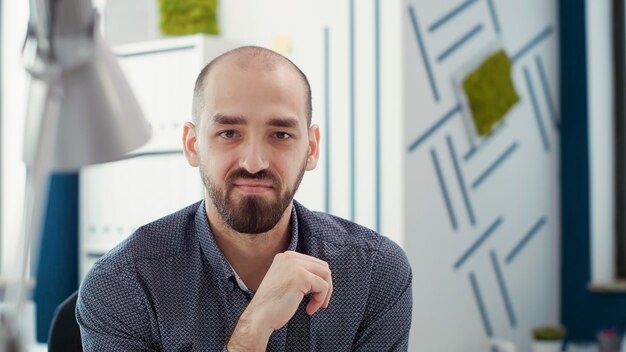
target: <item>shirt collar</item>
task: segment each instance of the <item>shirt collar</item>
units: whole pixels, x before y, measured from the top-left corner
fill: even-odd
[[[201,249],[206,260],[220,278],[227,281],[236,280],[237,276],[229,263],[226,259],[216,243],[210,228],[206,211],[205,200],[202,200],[196,212],[195,221],[195,225],[199,240]],[[291,228],[291,237],[287,251],[296,251],[298,246],[298,222],[295,204],[293,203],[290,222]],[[240,288],[243,285],[239,284]]]

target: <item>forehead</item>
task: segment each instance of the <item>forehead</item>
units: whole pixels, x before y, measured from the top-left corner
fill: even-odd
[[[235,60],[226,60],[218,63],[208,74],[204,89],[204,96],[206,104],[207,116],[218,114],[238,116],[249,118],[272,118],[278,116],[293,116],[306,122],[306,90],[302,79],[295,69],[286,64],[261,61],[250,61],[243,64]]]

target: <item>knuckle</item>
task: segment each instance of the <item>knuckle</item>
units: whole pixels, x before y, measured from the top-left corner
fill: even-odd
[[[293,267],[292,270],[288,271],[291,273],[285,279],[287,280],[286,281],[290,287],[295,287],[295,286],[299,287],[304,280],[306,273],[306,269],[305,269],[301,267]]]
[[[289,286],[292,287],[296,287],[298,288],[302,286],[304,275],[306,273],[299,271],[301,270],[296,270],[295,274],[288,279],[287,280]]]
[[[329,279],[333,278],[332,277],[332,271],[328,268],[324,270],[323,273],[324,278]]]
[[[309,273],[307,269],[303,267],[297,267],[296,270],[296,277],[301,278],[305,278],[308,273]]]

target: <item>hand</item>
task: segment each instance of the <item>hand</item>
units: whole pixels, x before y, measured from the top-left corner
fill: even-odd
[[[320,309],[328,307],[333,288],[331,272],[327,263],[317,258],[291,251],[287,251],[276,255],[269,269],[250,303],[239,319],[228,346],[228,351],[237,350],[234,346],[245,347],[265,348],[272,332],[281,328],[291,319],[305,295],[309,293],[313,294],[306,308],[307,314],[312,315]]]

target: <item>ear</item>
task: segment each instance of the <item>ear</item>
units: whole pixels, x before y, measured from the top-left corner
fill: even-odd
[[[190,122],[186,122],[184,125],[182,138],[183,144],[183,148],[184,154],[189,164],[193,167],[199,167],[199,158],[197,150],[197,143],[196,126]]]
[[[306,165],[306,170],[309,171],[313,170],[316,166],[319,158],[319,150],[320,134],[320,130],[318,125],[311,125],[308,130],[308,136],[309,148]]]

